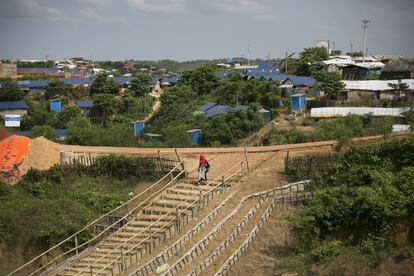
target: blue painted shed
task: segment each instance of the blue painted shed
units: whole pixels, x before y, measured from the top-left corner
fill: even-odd
[[[50,111],[53,112],[60,112],[61,110],[61,100],[59,99],[55,99],[50,101]]]
[[[144,121],[137,121],[132,123],[134,135],[136,136],[140,134],[143,130],[145,126],[145,125]]]
[[[302,93],[296,93],[298,94],[291,95],[291,113],[302,113],[305,109],[306,111],[306,94]]]
[[[191,145],[196,145],[200,144],[201,140],[201,129],[193,129],[191,130],[186,131],[188,132],[191,137]]]

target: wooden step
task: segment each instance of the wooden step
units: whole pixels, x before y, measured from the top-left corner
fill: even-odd
[[[177,212],[177,209],[168,207],[154,206],[148,206],[150,207],[146,207],[144,210],[148,212],[154,212],[164,214],[168,214],[175,215]],[[183,214],[191,215],[191,210],[187,210],[182,213]],[[179,210],[178,210],[179,213],[181,211]]]
[[[144,214],[139,214],[141,215],[137,216],[137,219],[143,221],[172,221],[176,220],[176,216],[168,215],[162,215],[150,214],[152,215]]]
[[[169,199],[174,200],[185,201],[190,203],[198,201],[199,197],[195,196],[183,195],[179,194],[167,193],[162,195],[162,199]]]
[[[143,221],[134,221],[129,224],[131,226],[136,227],[140,227],[142,226],[147,227],[151,226],[153,228],[161,228],[166,227],[169,225],[171,225],[171,221],[167,222],[163,221],[156,222],[152,221],[147,221],[141,220]]]
[[[201,193],[200,192],[199,190],[189,189],[172,188],[170,188],[166,190],[168,191],[166,192],[171,193],[177,194],[190,195],[197,196]]]
[[[164,207],[164,206],[169,207],[176,207],[180,209],[185,209],[194,207],[193,206],[193,205],[189,203],[176,200],[172,200],[160,199],[153,203],[155,206],[159,206]]]

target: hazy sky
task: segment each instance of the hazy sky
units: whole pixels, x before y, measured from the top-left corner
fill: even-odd
[[[313,47],[318,39],[329,39],[334,41],[337,49],[349,51],[352,43],[354,50],[362,50],[362,41],[363,35],[360,19],[365,17],[371,20],[368,31],[367,40],[368,52],[373,53],[400,54],[414,58],[414,0],[218,0],[0,0],[0,58],[43,59],[46,54],[52,59],[80,56],[97,60],[151,59],[155,60],[167,58],[179,60],[186,60],[202,58],[221,58],[235,56],[248,56],[248,45],[250,45],[250,58],[264,58],[269,51],[272,57],[282,57],[286,51],[299,53],[304,47]]]

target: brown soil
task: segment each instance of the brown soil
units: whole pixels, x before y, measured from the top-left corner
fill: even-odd
[[[60,164],[60,153],[61,145],[55,143],[50,141],[43,137],[39,137],[32,140],[29,145],[29,151],[19,169],[22,176],[31,168],[42,170],[46,170],[55,164]]]

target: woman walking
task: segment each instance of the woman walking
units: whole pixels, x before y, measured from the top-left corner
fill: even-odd
[[[199,183],[201,183],[203,181],[207,181],[207,173],[209,169],[210,166],[204,154],[200,154],[199,161],[198,178]]]

